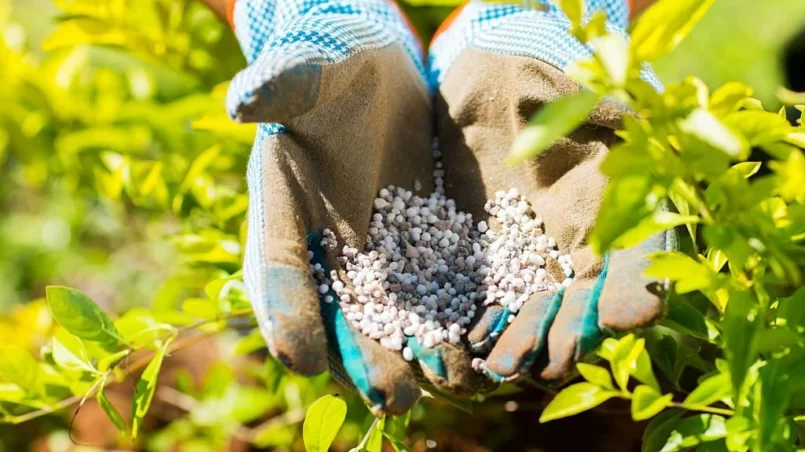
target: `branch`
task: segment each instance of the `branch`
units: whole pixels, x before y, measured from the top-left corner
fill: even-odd
[[[93,393],[89,393],[82,396],[73,396],[46,407],[21,415],[9,418],[9,424],[19,424],[69,407],[79,402],[84,398],[92,397]],[[180,328],[173,332],[165,338],[174,337],[179,334],[195,329],[208,324],[250,315],[253,311],[249,310],[235,311],[221,318],[203,320]],[[222,329],[216,329],[216,330],[193,335],[186,336],[172,343],[166,350],[166,355],[185,348],[204,339],[218,334]],[[113,379],[110,383],[118,383],[125,380],[138,371],[144,369],[154,357],[155,353],[150,353],[125,366],[122,374]],[[131,350],[134,352],[138,350]]]

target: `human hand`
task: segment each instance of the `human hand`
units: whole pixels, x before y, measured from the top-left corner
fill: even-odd
[[[244,277],[261,330],[272,355],[296,372],[310,375],[326,370],[329,357],[337,375],[355,387],[375,412],[402,413],[409,409],[420,395],[419,382],[424,381],[441,390],[457,393],[471,393],[484,379],[472,370],[470,356],[463,350],[449,344],[414,350],[417,359],[410,366],[397,351],[387,350],[357,331],[345,319],[331,289],[314,285],[310,264],[337,271],[338,263],[320,247],[321,238],[311,234],[329,227],[339,239],[339,244],[363,249],[374,199],[379,189],[390,184],[402,187],[420,186],[425,193],[432,191],[432,113],[418,44],[395,5],[384,0],[238,0],[233,11],[235,30],[250,65],[232,80],[227,101],[229,114],[240,121],[261,122],[249,163],[248,176],[250,203]]]
[[[445,188],[459,207],[480,218],[485,200],[493,198],[496,191],[518,188],[545,222],[545,233],[555,238],[561,251],[570,254],[575,267],[575,281],[564,290],[533,294],[510,325],[507,319],[511,314],[501,307],[489,307],[468,337],[476,350],[493,347],[481,368],[495,381],[509,381],[527,374],[533,365],[537,378],[555,382],[568,377],[576,362],[597,345],[603,331],[627,330],[650,324],[661,316],[663,309],[659,285],[642,277],[649,252],[667,249],[675,244],[668,234],[660,234],[631,249],[610,253],[601,259],[595,256],[586,240],[599,211],[607,181],[598,169],[609,147],[618,141],[614,133],[624,112],[613,102],[604,102],[581,127],[535,159],[515,168],[503,163],[514,140],[533,114],[548,102],[580,89],[562,72],[570,63],[590,55],[590,51],[568,33],[569,22],[553,3],[542,10],[526,6],[468,3],[431,45],[431,81],[439,86],[436,103],[437,129],[447,170]],[[627,25],[628,9],[625,0],[587,1],[587,14],[603,9],[611,27],[623,29]],[[566,277],[556,261],[548,261],[555,279],[560,282]],[[659,82],[649,73],[645,76],[657,87]]]

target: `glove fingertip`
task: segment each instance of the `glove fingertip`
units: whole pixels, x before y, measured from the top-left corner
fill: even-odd
[[[314,375],[327,370],[327,346],[324,330],[316,304],[317,296],[308,272],[294,267],[279,266],[266,269],[265,276],[268,286],[272,289],[267,291],[264,303],[255,307],[262,333],[273,356],[293,371],[305,375]]]
[[[470,326],[467,337],[471,349],[475,352],[483,352],[488,350],[494,343],[500,335],[508,326],[510,322],[509,319],[513,314],[507,309],[501,306],[489,306],[475,323]]]

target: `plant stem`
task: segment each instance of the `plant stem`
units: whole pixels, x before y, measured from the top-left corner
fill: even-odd
[[[708,413],[721,415],[728,416],[734,416],[735,414],[734,410],[718,408],[706,406],[690,406],[677,402],[672,402],[668,405],[675,408],[679,408],[687,410],[704,412]]]
[[[374,430],[377,426],[381,418],[382,417],[375,417],[374,421],[373,422],[365,435],[358,446],[357,445],[357,449],[362,450],[360,449],[365,449],[366,445],[367,444],[370,437]]]
[[[19,424],[69,407],[81,401],[82,399],[90,397],[95,388],[93,387],[90,392],[82,396],[73,396],[46,407],[21,415],[9,418],[9,423],[14,424]],[[199,341],[212,336],[220,332],[220,330],[187,336],[182,338],[172,343],[166,350],[166,355],[185,348]],[[252,310],[235,311],[221,318],[209,319],[182,327],[171,333],[172,338],[182,333],[210,323],[233,318],[246,316],[252,314]],[[138,359],[125,367],[123,374],[114,379],[114,382],[119,382],[124,380],[134,373],[146,367],[153,358],[154,353],[151,353]],[[164,339],[170,339],[170,336]]]

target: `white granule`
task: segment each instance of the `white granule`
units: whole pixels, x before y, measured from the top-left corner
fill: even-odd
[[[459,344],[480,307],[498,303],[515,315],[533,293],[567,287],[572,281],[573,265],[569,255],[560,253],[555,240],[543,234],[543,221],[536,216],[527,200],[515,190],[497,192],[494,200],[486,201],[485,210],[494,221],[492,226],[483,221],[475,223],[471,214],[457,211],[454,201],[444,196],[444,172],[441,162],[437,161],[434,173],[436,191],[424,199],[402,188],[391,186],[381,189],[376,200],[364,251],[344,246],[337,258],[351,284],[340,281],[335,270],[327,278],[320,264],[310,265],[320,293],[327,293],[330,286],[336,294],[346,318],[352,326],[388,349],[401,351],[406,360],[414,359],[411,350],[405,347],[407,337],[414,336],[427,348],[443,342]],[[544,268],[550,259],[557,261],[566,276],[562,281],[555,281]],[[324,229],[322,246],[328,250],[336,249],[336,238],[330,230]]]

